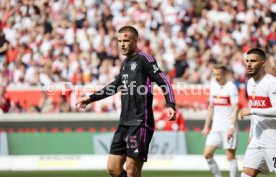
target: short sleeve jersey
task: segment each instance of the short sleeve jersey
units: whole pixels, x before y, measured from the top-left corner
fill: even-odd
[[[228,131],[230,123],[231,118],[233,113],[233,104],[237,104],[239,100],[238,97],[238,91],[236,86],[230,81],[226,82],[226,84],[222,85],[218,84],[214,79],[211,83],[210,92],[210,103],[213,103],[214,107],[213,117],[212,130],[213,131],[220,131],[224,132]]]

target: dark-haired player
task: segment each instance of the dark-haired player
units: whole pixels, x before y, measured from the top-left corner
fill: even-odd
[[[243,168],[242,177],[256,177],[260,172],[268,174],[276,169],[276,78],[273,76],[265,72],[266,56],[265,52],[261,49],[255,48],[248,51],[246,59],[247,73],[251,77],[248,82],[247,87],[247,91],[249,98],[249,108],[245,108],[241,110],[240,114],[242,118],[250,115],[251,121],[250,138],[250,142],[247,148],[245,155]]]

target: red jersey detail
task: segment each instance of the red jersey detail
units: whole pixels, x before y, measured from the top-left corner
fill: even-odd
[[[230,97],[228,96],[218,96],[214,95],[213,98],[213,105],[218,106],[231,106],[231,104]]]
[[[268,108],[272,107],[272,105],[270,101],[270,98],[269,97],[261,96],[250,96],[248,97],[249,101],[249,106],[252,108]]]

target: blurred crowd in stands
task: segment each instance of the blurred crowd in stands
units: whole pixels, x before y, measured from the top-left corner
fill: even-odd
[[[237,85],[246,82],[244,56],[247,50],[253,47],[263,48],[267,53],[269,62],[268,71],[276,75],[276,0],[149,0],[43,0],[1,0],[0,7],[0,85],[8,88],[28,88],[32,86],[44,86],[51,83],[68,82],[78,85],[104,85],[111,81],[118,72],[123,57],[119,53],[116,38],[116,30],[125,25],[134,25],[140,33],[139,47],[146,52],[154,56],[160,67],[167,75],[172,83],[180,81],[191,84],[209,84],[211,77],[211,69],[213,64],[219,62],[228,66]],[[5,96],[1,96],[0,108],[4,107]],[[66,111],[74,110],[65,106]],[[16,108],[16,100],[11,105]],[[33,108],[39,112],[41,108]]]

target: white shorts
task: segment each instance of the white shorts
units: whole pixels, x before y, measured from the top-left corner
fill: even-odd
[[[206,145],[209,145],[224,149],[235,149],[237,148],[238,138],[238,133],[236,132],[234,132],[232,137],[228,142],[227,137],[227,132],[219,132],[215,131],[213,132],[211,131],[208,135],[206,141]]]
[[[242,166],[246,167],[256,169],[260,171],[265,174],[268,174],[274,171],[275,173],[276,171],[276,149],[272,149],[256,148],[247,148],[244,159],[244,165]]]

